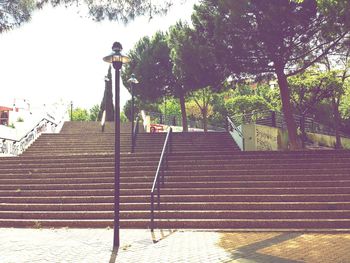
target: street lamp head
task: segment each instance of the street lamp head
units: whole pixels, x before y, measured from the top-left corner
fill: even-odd
[[[114,42],[113,46],[112,47],[113,52],[109,55],[103,58],[104,61],[108,63],[112,63],[114,68],[116,69],[120,69],[123,63],[124,64],[130,62],[130,58],[126,56],[125,56],[121,53],[122,49],[122,45],[118,42]]]
[[[122,47],[121,43],[117,42],[114,42],[112,48],[113,51],[116,52],[121,52],[122,51]]]
[[[134,74],[131,74],[131,76],[129,80],[128,78],[128,83],[138,84],[139,82],[136,78]]]

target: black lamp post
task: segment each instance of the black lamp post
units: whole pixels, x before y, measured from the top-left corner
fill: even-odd
[[[73,102],[72,100],[70,105],[71,107],[70,116],[70,120],[73,121]]]
[[[132,103],[131,108],[131,130],[132,148],[132,152],[133,152],[135,144],[135,138],[133,134],[134,128],[134,85],[139,83],[137,79],[136,79],[134,74],[131,74],[131,78],[128,80],[128,84],[129,82],[131,86]]]
[[[104,62],[112,63],[115,70],[115,166],[114,191],[115,189],[114,198],[114,231],[113,248],[118,249],[120,244],[119,231],[120,226],[119,222],[119,218],[120,206],[119,208],[120,200],[120,70],[123,64],[129,62],[130,60],[129,58],[121,54],[122,46],[119,42],[115,42],[112,47],[113,52],[109,55],[103,58]]]

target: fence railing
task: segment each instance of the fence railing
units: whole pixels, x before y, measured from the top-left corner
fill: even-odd
[[[44,118],[36,124],[32,129],[19,139],[5,138],[0,136],[0,154],[7,155],[11,155],[16,156],[24,152],[41,134],[41,133],[49,131],[51,128],[50,132],[54,132],[58,125],[52,121],[45,118]]]
[[[170,115],[154,112],[147,112],[151,119],[151,123],[162,124],[162,125],[173,126],[178,126],[182,127],[182,116],[180,115]],[[199,119],[197,119],[187,118],[187,120],[188,128],[203,129],[204,127],[203,120]],[[211,119],[209,117],[207,120],[207,126],[208,130],[219,130],[223,131],[226,130],[222,122],[220,126],[216,123],[212,123]]]
[[[248,124],[252,123],[285,129],[288,128],[287,127],[283,113],[274,111],[257,111],[250,114],[245,114],[232,116],[231,119],[237,126],[244,124]],[[315,121],[312,117],[308,116],[303,116],[294,114],[293,116],[297,126],[301,129],[305,129],[305,132],[317,133],[322,134],[334,136],[336,131],[333,128]],[[344,137],[350,137],[349,135],[344,133],[339,133]]]
[[[168,155],[171,151],[171,146],[172,128],[169,128],[166,137],[163,147],[158,165],[153,183],[151,191],[151,206],[150,210],[151,214],[151,231],[155,230],[154,229],[154,210],[155,194],[157,194],[157,206],[159,210],[160,208],[160,191],[161,185],[164,185],[165,179],[165,170],[167,169],[168,163]]]

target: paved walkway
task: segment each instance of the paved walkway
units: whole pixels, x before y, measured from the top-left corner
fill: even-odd
[[[113,235],[112,229],[11,229],[1,228],[0,233],[0,263],[34,263],[39,262],[62,263],[68,262],[87,263],[115,263],[173,263],[231,263],[235,262],[248,263],[292,263],[299,262],[350,263],[350,234],[295,233],[291,232],[282,233],[272,232],[265,233],[243,232],[214,232],[192,231],[156,231],[153,236],[150,231],[142,230],[121,230],[121,246],[116,257],[111,250]]]

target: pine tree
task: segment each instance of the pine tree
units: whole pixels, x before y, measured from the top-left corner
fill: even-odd
[[[105,80],[105,89],[103,98],[101,103],[99,115],[98,113],[98,121],[101,121],[102,117],[104,111],[106,111],[106,116],[105,120],[108,121],[114,121],[114,109],[113,100],[112,83],[112,79],[111,66],[109,66],[108,72],[106,77]]]

